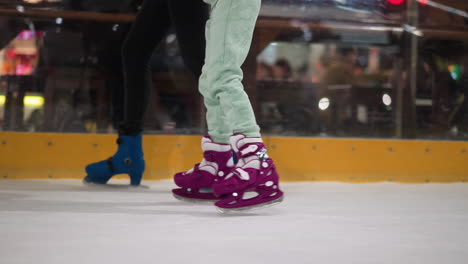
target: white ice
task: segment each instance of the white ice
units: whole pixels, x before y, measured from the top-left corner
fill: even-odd
[[[0,264],[28,263],[71,264],[97,263],[101,264],[172,263],[214,263],[225,264],[266,263],[318,263],[395,263],[428,264],[433,263],[468,264],[468,184],[432,184],[410,185],[388,183],[370,184],[317,183],[286,183],[282,185],[286,195],[285,201],[280,205],[246,213],[226,214],[220,213],[211,204],[189,204],[174,199],[169,192],[173,186],[170,181],[146,182],[150,189],[128,189],[115,186],[104,187],[84,186],[78,180],[31,180],[23,181],[1,180],[0,185]]]

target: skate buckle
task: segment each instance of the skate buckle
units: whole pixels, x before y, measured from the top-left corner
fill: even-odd
[[[257,156],[260,160],[264,161],[268,159],[269,158],[266,148],[262,148],[259,152],[256,153]]]

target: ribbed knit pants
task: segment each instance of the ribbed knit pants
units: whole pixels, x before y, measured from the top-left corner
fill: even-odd
[[[206,51],[205,62],[199,82],[199,89],[204,98],[204,102],[207,109],[207,117],[208,133],[213,140],[218,143],[229,143],[229,138],[232,134],[241,133],[249,137],[260,137],[260,129],[256,122],[252,106],[242,84],[243,74],[241,67],[245,60],[249,51],[257,18],[260,10],[261,0],[203,0],[211,6],[211,14],[206,26]]]

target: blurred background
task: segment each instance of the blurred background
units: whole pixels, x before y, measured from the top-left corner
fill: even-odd
[[[257,23],[253,44],[248,58],[244,65],[244,85],[253,105],[264,135],[319,137],[346,137],[468,140],[468,0],[263,0],[261,15]],[[84,133],[115,133],[112,114],[112,89],[122,84],[120,49],[123,40],[141,4],[140,0],[0,0],[0,131]],[[205,111],[196,80],[183,65],[175,35],[169,32],[164,43],[155,52],[151,61],[153,88],[150,106],[146,116],[145,129],[148,134],[205,134]]]

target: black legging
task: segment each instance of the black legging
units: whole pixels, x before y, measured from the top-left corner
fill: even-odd
[[[205,51],[205,25],[209,15],[209,7],[201,0],[145,0],[135,22],[129,32],[122,48],[124,79],[123,91],[115,91],[114,102],[114,119],[123,120],[120,124],[118,129],[120,135],[135,135],[141,132],[143,127],[143,117],[148,105],[148,101],[151,90],[151,81],[149,63],[152,54],[154,50],[167,34],[171,26],[174,26],[179,45],[184,62],[191,72],[198,78],[204,63]],[[123,113],[119,106],[123,106]]]

